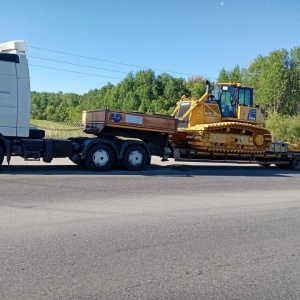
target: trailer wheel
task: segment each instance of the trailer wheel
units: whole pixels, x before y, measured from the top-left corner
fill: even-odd
[[[140,145],[133,145],[128,147],[125,151],[122,162],[122,166],[126,169],[130,171],[139,171],[143,169],[145,167],[147,159],[147,154],[144,148]]]
[[[4,152],[2,147],[0,145],[0,165],[2,165],[4,158]]]
[[[113,165],[115,160],[115,156],[112,149],[108,146],[103,144],[99,144],[94,146],[88,151],[85,163],[86,168],[93,171],[99,171],[97,172],[107,171],[111,169]]]
[[[299,171],[300,169],[300,155],[297,156],[296,156],[290,161],[290,165],[289,165],[292,170],[294,170]]]

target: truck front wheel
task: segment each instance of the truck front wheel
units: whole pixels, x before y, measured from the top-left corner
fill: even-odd
[[[2,165],[4,158],[4,152],[2,147],[0,145],[0,165]]]
[[[115,160],[115,156],[112,149],[108,146],[103,144],[99,144],[94,146],[88,151],[85,163],[86,168],[93,171],[99,171],[97,172],[107,171],[111,169],[113,165]]]
[[[131,171],[139,171],[143,169],[145,167],[147,159],[147,154],[143,146],[137,145],[133,145],[131,146],[130,146],[125,150],[122,162],[123,167],[128,170]]]

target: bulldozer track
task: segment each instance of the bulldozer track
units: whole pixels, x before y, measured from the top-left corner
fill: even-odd
[[[222,123],[208,124],[199,124],[188,130],[176,134],[171,137],[171,142],[174,147],[185,147],[187,146],[193,149],[201,150],[209,152],[244,153],[256,154],[264,152],[268,150],[272,142],[272,138],[270,133],[267,129],[251,124],[239,122],[220,122]]]

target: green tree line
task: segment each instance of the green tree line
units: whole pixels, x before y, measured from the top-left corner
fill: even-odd
[[[90,110],[94,109],[107,108],[125,111],[134,111],[148,113],[170,114],[178,101],[183,94],[190,96],[200,97],[205,91],[205,80],[201,77],[197,77],[191,78],[187,81],[182,78],[175,78],[165,73],[158,76],[151,70],[142,70],[135,74],[129,73],[118,85],[113,85],[109,83],[100,89],[91,90],[87,93],[83,95],[79,95],[71,93],[48,93],[44,92],[40,93],[36,92],[31,92],[31,118],[36,119],[63,122],[80,122],[82,110]]]
[[[187,79],[177,78],[165,73],[158,76],[151,70],[141,70],[135,74],[130,73],[119,83],[115,85],[109,83],[101,88],[92,90],[85,94],[79,95],[72,93],[44,93],[32,92],[31,97],[31,118],[36,119],[70,123],[80,123],[82,110],[107,108],[131,112],[135,111],[147,113],[170,114],[182,95],[198,97],[202,96],[205,91],[205,78],[199,76]],[[272,132],[276,139],[283,140],[287,137],[291,140],[297,139],[300,135],[299,121],[300,97],[299,85],[300,81],[300,47],[295,47],[289,51],[284,49],[274,50],[266,56],[259,55],[249,63],[247,67],[241,68],[238,64],[231,70],[221,69],[218,77],[217,82],[239,82],[243,84],[253,86],[255,103],[259,105],[267,119],[267,126]]]

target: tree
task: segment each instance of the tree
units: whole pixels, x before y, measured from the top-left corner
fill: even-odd
[[[223,83],[228,82],[230,82],[230,76],[228,71],[226,71],[224,67],[220,70],[219,75],[217,79],[217,82]]]
[[[174,108],[178,100],[184,95],[190,95],[191,93],[186,86],[186,81],[182,78],[174,78],[168,74],[164,73],[157,77],[157,82],[158,98],[152,101],[153,110],[157,113],[164,114],[170,114]]]
[[[289,78],[287,90],[286,92],[288,101],[285,102],[283,107],[284,113],[288,114],[293,115],[298,112],[299,112],[300,106],[300,88],[299,90],[300,82],[300,47],[296,47],[290,50],[290,66],[288,76]]]
[[[300,136],[300,115],[296,116],[286,116],[281,115],[276,112],[269,112],[268,118],[266,122],[266,127],[270,130],[272,134],[273,140],[279,141],[296,143],[298,140]]]
[[[286,92],[288,84],[289,55],[287,50],[276,50],[272,52],[266,57],[258,56],[258,58],[252,62],[248,69],[250,77],[250,84],[254,87],[256,103],[260,104],[263,110],[265,111],[269,110],[274,111],[281,112],[287,100],[286,96]]]
[[[206,89],[206,81],[203,77],[199,76],[195,76],[197,77],[193,77],[189,78],[186,84],[187,89],[190,91],[190,95],[193,97],[195,97],[199,98],[205,93]]]
[[[232,82],[239,83],[243,83],[245,79],[246,75],[246,70],[244,69],[241,70],[238,64],[230,71],[226,71],[223,67],[219,73],[219,75],[217,81],[221,83]]]

